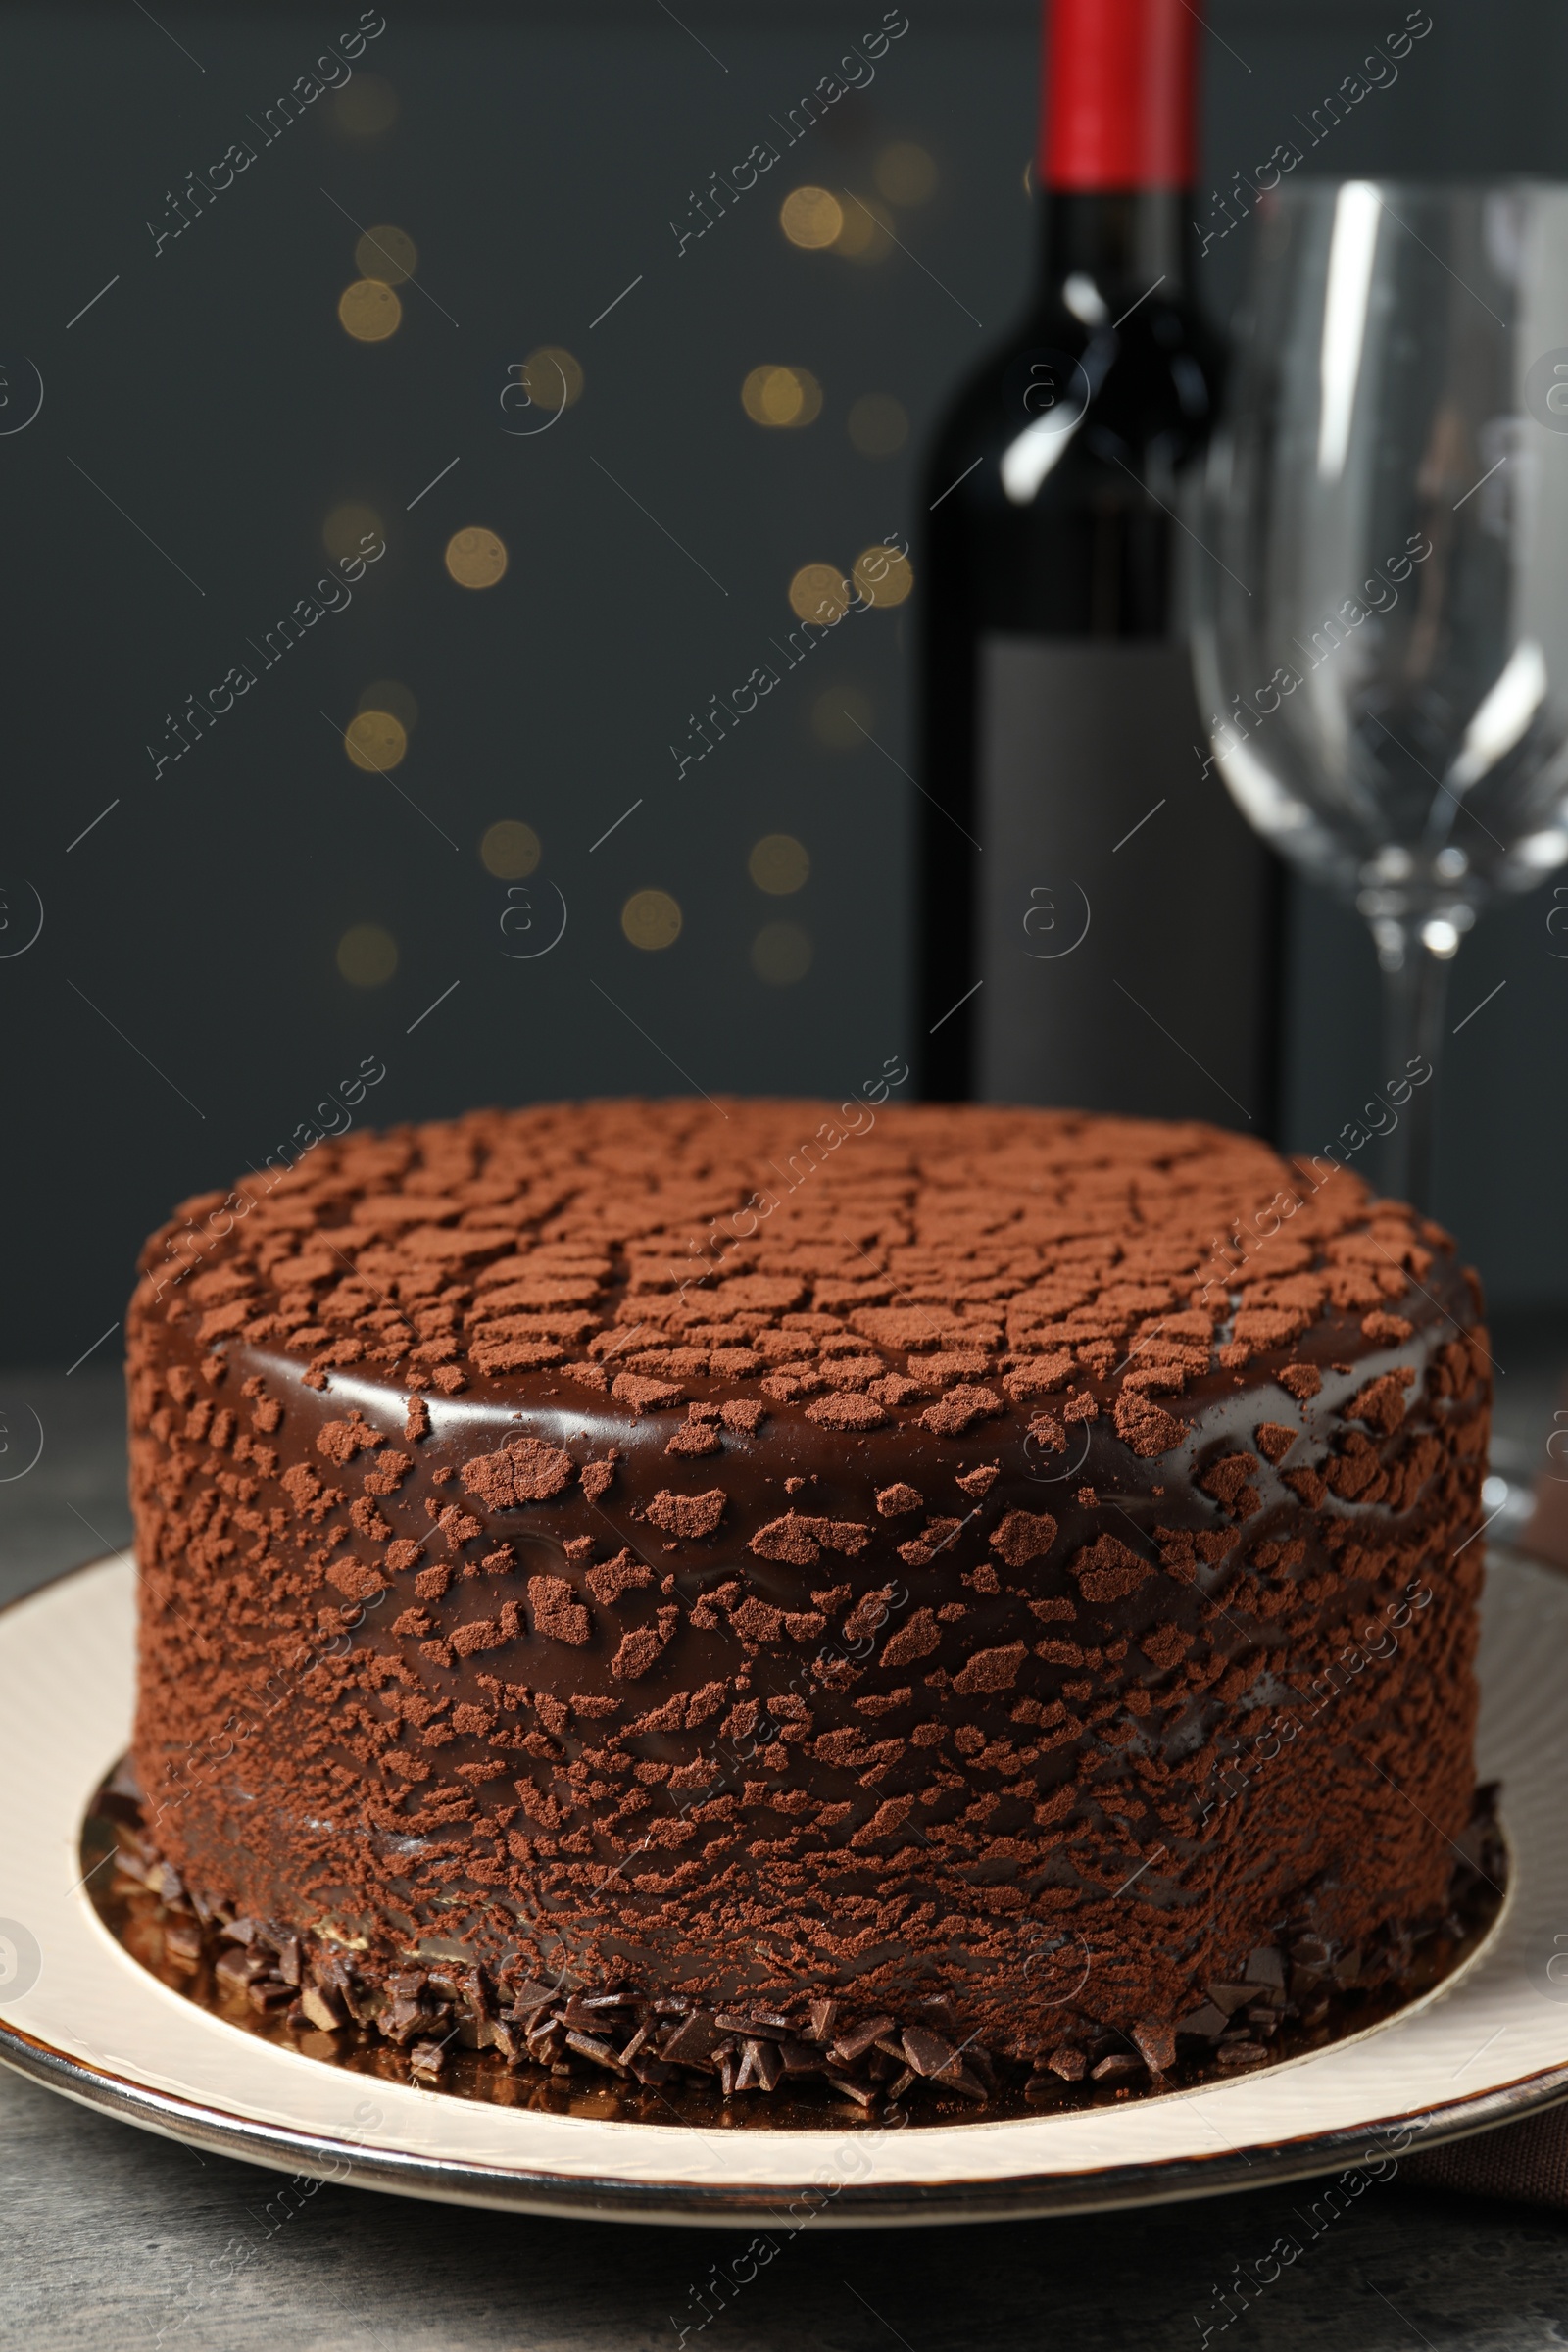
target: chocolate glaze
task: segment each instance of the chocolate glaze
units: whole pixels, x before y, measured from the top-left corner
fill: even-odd
[[[1104,2028],[1065,2007],[1054,2012],[1054,2041],[996,2050],[957,2028],[940,1996],[922,2003],[915,2017],[857,2016],[846,2002],[791,1999],[784,2008],[760,2002],[742,2014],[615,1986],[607,1994],[511,1980],[503,1991],[484,1969],[420,1968],[373,1988],[345,1955],[195,1904],[143,1836],[140,1792],[122,1765],[98,1793],[84,1825],[78,1867],[100,1919],[124,1949],[168,1986],[237,2029],[320,2062],[490,2103],[691,2129],[815,2128],[893,2121],[936,2125],[1110,2105],[1210,2082],[1310,2053],[1377,2023],[1436,1987],[1481,1945],[1500,1908],[1508,1862],[1486,1788],[1454,1859],[1445,1916],[1416,1926],[1391,1921],[1369,1944],[1334,1954],[1323,1938],[1299,1935],[1254,1951],[1241,1985],[1219,1985],[1172,2030]]]
[[[673,1103],[509,1113],[322,1146],[289,1177],[198,1200],[150,1244],[129,1325],[135,1501],[144,1589],[136,1763],[153,1842],[200,1901],[268,1922],[379,1985],[416,1958],[554,1983],[629,1984],[715,2003],[834,1996],[905,2019],[940,1997],[956,2028],[1021,2050],[1059,2043],[1063,2016],[1131,2033],[1184,2017],[1286,1932],[1351,1952],[1389,1925],[1439,1917],[1471,1802],[1478,1510],[1490,1388],[1477,1291],[1438,1227],[1216,1131],[1030,1113],[886,1110],[801,1182],[787,1221],[739,1234],[752,1171],[829,1122],[823,1105]]]

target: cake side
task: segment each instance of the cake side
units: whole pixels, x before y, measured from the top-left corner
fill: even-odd
[[[807,1105],[679,1103],[504,1114],[321,1148],[198,1254],[153,1241],[131,1319],[136,1505],[145,1589],[136,1756],[158,1849],[198,1894],[315,1938],[377,1985],[418,1959],[550,1981],[637,1984],[714,2003],[843,1997],[868,2015],[945,1999],[955,2026],[1022,2047],[1096,2027],[1163,2032],[1286,1935],[1346,1956],[1390,1928],[1439,1916],[1472,1795],[1474,1607],[1489,1367],[1474,1290],[1444,1236],[1337,1172],[1313,1178],[1215,1131],[1029,1113],[885,1111],[861,1134]],[[759,1181],[811,1123],[841,1132],[786,1198]]]

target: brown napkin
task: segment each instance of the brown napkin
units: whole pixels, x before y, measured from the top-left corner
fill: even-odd
[[[1568,2103],[1561,2103],[1521,2120],[1434,2150],[1401,2158],[1398,2178],[1407,2184],[1515,2200],[1568,2212]]]

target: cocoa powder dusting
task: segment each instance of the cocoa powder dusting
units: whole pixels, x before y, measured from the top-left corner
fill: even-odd
[[[826,2079],[860,2084],[897,2019],[905,2072],[972,2036],[1075,2083],[1113,2032],[1133,2067],[1163,2072],[1172,2032],[1275,1946],[1376,1971],[1442,1907],[1471,1805],[1479,1506],[1491,1394],[1479,1291],[1442,1231],[1342,1172],[1317,1185],[1254,1141],[1200,1127],[978,1108],[884,1110],[858,1136],[813,1102],[674,1102],[553,1106],[324,1142],[282,1180],[246,1179],[231,1230],[172,1279],[171,1250],[205,1196],[149,1242],[127,1327],[141,1616],[136,1757],[149,1848],[201,1904],[298,1942],[322,2015],[369,1997],[393,2020],[410,1974],[465,1971],[497,1987],[621,1991],[752,2022],[689,2062],[765,2082],[790,2047],[757,2019],[835,2010]],[[593,2041],[592,2009],[570,2005],[549,2031]],[[1092,1958],[1069,1999],[1056,1954]]]

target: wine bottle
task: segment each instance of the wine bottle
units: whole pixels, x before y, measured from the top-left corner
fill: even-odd
[[[1184,511],[1217,400],[1222,350],[1191,298],[1194,104],[1199,20],[1189,0],[1047,0],[1039,192],[1041,263],[1024,324],[959,393],[930,457],[925,497],[921,940],[925,1093],[938,1101],[972,1098],[1212,1120],[1271,1133],[1279,913],[1276,863],[1248,831],[1212,765],[1192,681],[1181,598],[1182,557],[1203,562]]]

